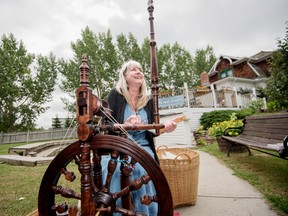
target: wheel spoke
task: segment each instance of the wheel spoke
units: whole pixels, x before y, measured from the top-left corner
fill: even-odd
[[[113,198],[116,200],[121,197],[127,194],[128,194],[133,191],[137,190],[141,188],[143,184],[146,184],[151,180],[149,175],[147,174],[148,175],[143,175],[141,178],[133,180],[129,185],[121,190],[121,191],[113,193]]]
[[[96,150],[93,150],[93,173],[92,171],[93,179],[93,183],[95,184],[96,190],[96,192],[95,189],[94,190],[96,193],[98,190],[102,190],[103,186],[102,179],[102,170],[101,161],[101,157],[98,153],[98,149],[94,149]]]
[[[59,194],[64,197],[67,198],[73,198],[81,200],[79,199],[81,199],[81,195],[76,193],[75,191],[69,188],[62,188],[62,186],[53,186],[52,189],[55,193],[55,194]]]
[[[121,213],[122,215],[135,216],[146,216],[146,213],[140,212],[136,212],[123,208],[122,208],[118,206],[116,206],[115,211],[117,213]]]
[[[66,180],[72,182],[74,181],[76,177],[74,173],[75,172],[71,172],[67,171],[66,167],[65,167],[61,169],[61,173],[64,175]]]
[[[141,197],[141,203],[148,206],[149,205],[153,202],[154,202],[158,203],[158,199],[157,195],[151,196],[145,195]]]
[[[111,179],[112,181],[113,173],[115,172],[117,165],[117,160],[119,156],[119,152],[115,150],[113,150],[111,154],[111,159],[109,161],[107,169],[108,170],[106,179],[105,186],[103,189],[103,190],[105,193],[109,193],[110,191]]]

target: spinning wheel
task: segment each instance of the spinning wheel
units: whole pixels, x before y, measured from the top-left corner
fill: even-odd
[[[156,161],[144,150],[136,143],[129,140],[124,136],[128,130],[144,130],[155,129],[157,136],[164,125],[159,124],[158,101],[158,77],[154,34],[153,17],[152,13],[154,8],[150,0],[148,6],[151,36],[150,44],[151,50],[151,74],[155,124],[128,126],[117,124],[107,109],[109,104],[92,94],[92,90],[89,87],[89,69],[86,56],[82,56],[82,63],[80,67],[80,85],[77,89],[76,94],[76,106],[78,126],[77,130],[79,141],[70,145],[60,152],[50,164],[45,173],[40,186],[38,201],[38,211],[40,216],[48,216],[65,215],[74,216],[78,215],[87,216],[112,215],[115,213],[119,213],[123,215],[146,215],[145,212],[136,212],[133,203],[133,192],[139,190],[147,184],[153,183],[155,190],[155,194],[145,194],[139,198],[143,204],[148,206],[158,202],[158,215],[163,216],[173,216],[173,206],[171,193],[165,177]],[[120,166],[120,177],[116,178],[121,186],[119,191],[110,190],[112,185],[112,177],[116,175]],[[94,115],[105,117],[102,126],[93,126]],[[135,166],[135,173],[139,168],[144,170],[143,175],[132,180],[129,180]],[[81,179],[77,178],[74,172],[70,170],[74,163],[75,162],[77,168],[76,172],[80,173]],[[110,156],[108,164],[104,166],[102,162]],[[75,180],[80,182],[75,187]],[[117,201],[121,199],[121,206]],[[78,208],[77,203],[82,205]],[[109,135],[111,133],[119,135]]]
[[[99,215],[111,215],[118,212],[124,215],[145,215],[145,213],[137,213],[132,210],[117,206],[116,200],[129,194],[132,190],[136,190],[144,184],[151,180],[154,184],[157,196],[151,197],[145,197],[144,200],[148,205],[153,200],[158,202],[158,215],[168,216],[173,214],[173,208],[172,199],[168,184],[160,168],[152,157],[134,143],[124,138],[110,135],[95,135],[89,145],[85,143],[81,145],[79,141],[70,145],[58,154],[56,158],[52,161],[45,174],[42,181],[39,193],[39,202],[38,207],[39,215],[48,216],[56,215],[57,205],[55,207],[55,197],[58,193],[65,197],[82,201],[81,205],[88,205],[88,215],[94,215],[100,212]],[[128,154],[132,159],[133,163],[139,163],[145,169],[148,174],[140,179],[135,180],[122,190],[114,193],[109,192],[109,182],[102,185],[101,175],[101,165],[98,164],[100,158],[108,153],[112,155],[118,155],[118,153],[124,157]],[[80,171],[84,165],[89,170],[88,180],[91,176],[91,188],[85,188],[91,191],[91,196],[84,200],[82,196],[70,188],[63,188],[57,183],[61,175],[65,176],[69,181],[74,181],[75,177],[71,172],[67,171],[66,166],[74,160],[78,165]],[[83,148],[90,148],[93,153],[92,159],[94,167],[89,162],[85,165],[79,163],[79,159],[83,156]],[[115,166],[115,161],[111,159],[112,166]],[[68,206],[72,209],[76,206]],[[112,170],[110,174],[114,175]],[[111,169],[107,166],[107,170]],[[82,183],[82,191],[83,189],[83,181]],[[60,206],[58,210],[61,210]],[[124,205],[123,199],[122,204]]]

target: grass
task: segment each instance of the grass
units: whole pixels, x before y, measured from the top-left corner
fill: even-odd
[[[9,150],[9,148],[10,148],[23,145],[28,144],[26,143],[17,143],[15,144],[1,144],[0,147],[0,155],[7,155]]]
[[[0,211],[2,216],[18,215],[16,216],[26,215],[38,207],[37,206],[38,192],[41,180],[44,173],[47,168],[47,165],[39,165],[35,167],[30,167],[9,165],[4,163],[0,163],[0,186],[1,190],[0,203]],[[9,148],[26,144],[28,143],[18,143],[14,144],[0,144],[0,155],[4,155],[8,154]]]
[[[235,175],[247,181],[262,193],[271,205],[274,210],[276,210],[279,215],[288,215],[288,161],[255,151],[251,150],[253,156],[248,156],[248,152],[242,153],[231,153],[229,158],[225,153],[218,151],[218,144],[207,145],[198,149],[213,155],[225,163],[229,167],[233,170]]]
[[[48,165],[39,165],[35,167],[16,166],[5,164],[0,164],[0,185],[1,189],[0,204],[0,211],[2,216],[8,216],[15,215],[19,216],[26,215],[38,207],[37,206],[38,192],[41,180],[46,169]]]
[[[247,181],[262,193],[273,207],[281,216],[288,215],[288,161],[253,151],[252,150],[253,156],[250,156],[246,153],[231,153],[231,157],[226,157],[226,154],[219,151],[217,144],[213,144],[199,148],[199,150],[204,151],[218,158],[234,171],[235,175]],[[0,186],[1,190],[0,203],[0,211],[1,216],[12,216],[10,215],[24,216],[37,209],[38,196],[38,192],[43,175],[46,170],[48,165],[38,165],[34,167],[17,166],[5,164],[0,164]],[[22,145],[23,144],[10,145],[0,145],[0,154],[7,154],[9,148],[18,145]],[[77,174],[77,168],[75,164],[73,165],[69,164],[69,170],[75,171]],[[67,187],[71,188],[77,191],[74,186],[67,185]],[[78,182],[75,184],[79,185],[79,176],[77,176]],[[65,183],[61,183],[62,186],[66,187]]]
[[[44,174],[49,164],[38,164],[37,166],[31,167],[11,165],[3,163],[0,163],[0,186],[1,190],[0,203],[0,216],[9,216],[13,215],[21,216],[25,216],[33,211],[38,208],[38,194],[41,182]],[[65,188],[70,188],[74,190],[79,193],[80,187],[80,178],[77,164],[71,163],[67,167],[67,171],[73,171],[77,176],[76,180],[72,183],[65,180],[64,175],[59,179],[58,184]],[[23,142],[18,144],[6,144],[0,145],[0,155],[7,154],[10,147],[16,146],[23,145]],[[67,199],[60,196],[55,196],[56,203],[62,203],[67,202]],[[78,201],[74,199],[71,204],[76,206]]]

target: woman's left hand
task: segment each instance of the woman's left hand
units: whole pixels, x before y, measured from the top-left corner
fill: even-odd
[[[164,131],[167,133],[171,132],[175,130],[177,126],[177,123],[172,120],[170,121],[168,121],[164,123],[165,126]]]

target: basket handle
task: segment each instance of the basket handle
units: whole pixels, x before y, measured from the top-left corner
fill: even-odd
[[[188,154],[184,153],[179,153],[175,158],[174,160],[177,160],[178,157],[184,155],[188,157],[189,161],[190,162],[191,162],[191,158]]]
[[[156,151],[157,153],[158,151],[161,147],[165,147],[165,149],[169,149],[168,148],[166,145],[162,145],[158,147]]]

